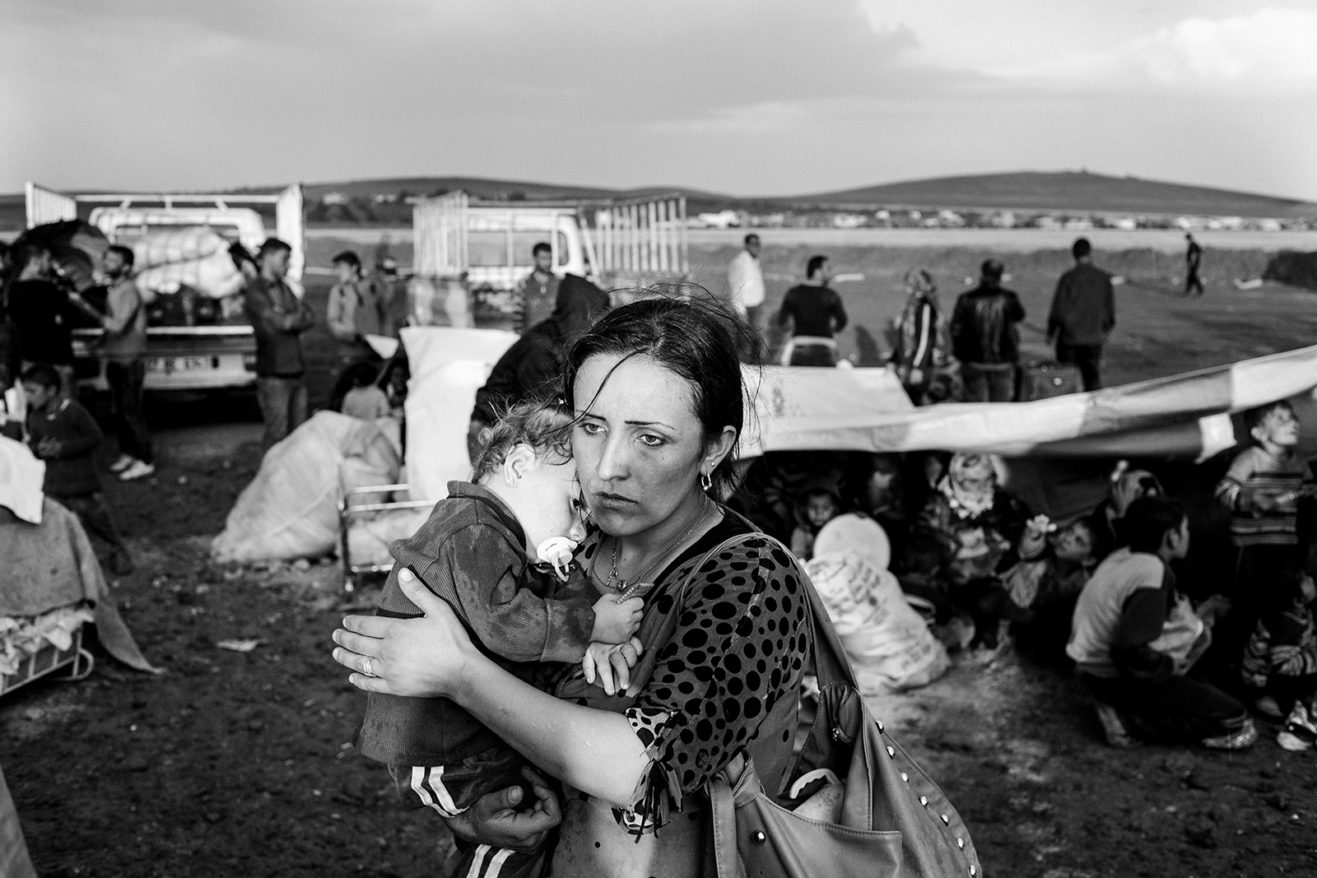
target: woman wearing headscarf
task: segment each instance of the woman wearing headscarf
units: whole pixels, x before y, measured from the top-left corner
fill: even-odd
[[[924,505],[912,527],[907,554],[907,590],[934,603],[940,622],[948,622],[956,615],[973,623],[974,632],[967,645],[995,648],[1005,595],[999,576],[1021,558],[1042,550],[1042,543],[1021,546],[1031,511],[1022,500],[1000,487],[995,461],[990,454],[959,452],[952,456],[945,474]]]
[[[945,360],[945,323],[942,317],[936,284],[926,269],[912,269],[905,275],[904,282],[909,294],[901,314],[895,324],[896,336],[894,349],[890,360],[913,403],[919,405],[926,404],[937,366]]]

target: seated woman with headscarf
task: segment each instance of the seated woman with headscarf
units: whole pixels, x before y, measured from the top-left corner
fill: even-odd
[[[937,623],[945,625],[959,617],[963,629],[973,628],[972,636],[967,630],[962,645],[996,648],[1006,594],[999,575],[1017,562],[1022,554],[1032,555],[1042,548],[1028,539],[1021,545],[1031,513],[1025,502],[998,486],[998,474],[991,454],[959,452],[952,456],[946,474],[925,503],[911,528],[902,583],[907,591],[933,604]]]

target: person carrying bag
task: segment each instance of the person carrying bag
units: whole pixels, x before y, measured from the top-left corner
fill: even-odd
[[[856,678],[814,585],[807,583],[813,662],[819,689],[813,725],[787,776],[791,783],[784,798],[769,795],[749,755],[743,752],[706,785],[712,822],[716,878],[813,878],[824,875],[834,878],[943,878],[947,876],[981,876],[983,871],[966,825],[937,785],[870,712],[859,691]],[[746,537],[766,538],[757,533],[732,537],[706,555],[713,558]]]

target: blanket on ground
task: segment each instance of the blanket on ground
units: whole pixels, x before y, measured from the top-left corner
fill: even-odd
[[[6,508],[0,508],[0,568],[6,572],[0,579],[0,615],[27,616],[39,615],[55,608],[85,600],[93,603],[97,638],[111,656],[136,670],[154,673],[158,672],[143,655],[118,611],[88,537],[76,515],[48,497],[43,502],[40,525],[23,521]]]

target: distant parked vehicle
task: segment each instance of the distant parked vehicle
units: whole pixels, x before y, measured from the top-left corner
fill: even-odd
[[[555,202],[483,202],[459,192],[421,200],[414,208],[414,275],[408,290],[409,316],[413,324],[508,328],[522,304],[516,292],[519,282],[534,269],[532,250],[536,243],[545,242],[551,247],[552,270],[558,277],[573,273],[608,288],[688,279],[685,196],[675,196],[605,201]]]
[[[135,278],[147,301],[148,319],[145,387],[150,390],[205,390],[246,387],[255,385],[255,337],[241,306],[241,276],[228,253],[228,246],[237,242],[254,254],[266,237],[278,236],[292,246],[288,281],[298,295],[305,261],[303,194],[299,184],[274,194],[73,194],[54,191],[29,182],[26,191],[27,227],[82,217],[101,230],[111,242],[135,249]],[[103,370],[94,348],[102,329],[74,329],[75,371],[83,385],[105,390]]]

